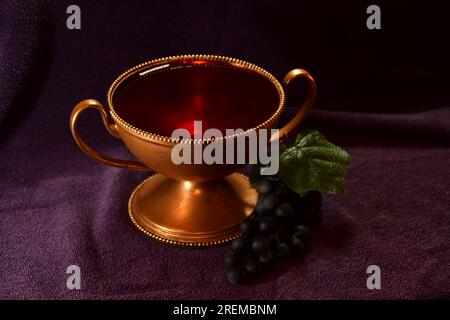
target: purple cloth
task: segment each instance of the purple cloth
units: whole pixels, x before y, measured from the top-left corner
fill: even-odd
[[[443,71],[449,64],[433,69],[438,62],[430,58],[413,70],[421,80],[428,72],[434,76],[421,81],[414,78],[407,58],[404,64],[382,55],[379,62],[374,59],[381,49],[352,44],[357,53],[336,51],[335,56],[329,57],[328,41],[337,44],[334,21],[325,22],[336,15],[324,2],[292,1],[284,10],[273,1],[224,4],[202,1],[135,1],[132,7],[128,2],[76,1],[82,11],[82,30],[68,31],[65,25],[67,1],[27,6],[18,1],[2,1],[0,27],[0,103],[0,140],[0,298],[71,299],[75,298],[150,299],[233,299],[450,298],[450,147],[450,101]],[[127,202],[132,189],[148,174],[120,170],[99,164],[82,154],[70,135],[68,121],[72,107],[83,98],[96,98],[104,102],[107,87],[118,74],[132,65],[157,57],[190,52],[218,53],[243,58],[267,68],[280,78],[290,68],[301,65],[317,75],[320,99],[307,125],[325,132],[329,139],[344,146],[353,157],[344,197],[324,197],[324,223],[314,231],[311,251],[303,263],[292,261],[280,265],[267,275],[250,284],[234,286],[227,283],[222,265],[225,247],[190,250],[163,245],[151,240],[134,228],[128,217]],[[81,133],[96,150],[119,157],[130,157],[123,145],[105,133],[97,113],[87,112],[80,120]],[[299,19],[298,34],[276,40],[277,31],[270,26],[269,16],[296,18],[296,13],[313,24],[315,17],[325,26],[315,31],[323,43],[312,37],[304,20]],[[384,38],[363,33],[352,23],[363,19],[349,15],[340,29],[344,49],[350,38],[345,32],[353,30],[357,41],[371,36],[377,44],[383,44]],[[381,267],[381,290],[368,290],[366,269],[370,264]],[[68,290],[66,268],[74,264],[81,267],[81,290]],[[365,49],[376,67],[367,76],[360,69],[369,62],[356,59]],[[315,41],[301,53],[294,36]],[[389,45],[410,49],[409,43],[397,44],[385,30]],[[14,19],[17,10],[25,10],[32,19]],[[389,77],[377,68],[382,62],[392,69]],[[54,17],[50,30],[35,27],[47,23],[49,15]],[[346,62],[346,73],[338,72]],[[400,30],[393,28],[394,38]]]
[[[0,58],[0,72],[1,76],[0,85],[0,125],[8,114],[10,108],[14,105],[17,110],[24,101],[20,94],[21,92],[29,90],[26,86],[30,84],[34,78],[41,70],[41,65],[45,59],[43,50],[49,40],[50,18],[49,1],[14,1],[6,0],[1,2],[0,29],[0,43],[1,47]]]

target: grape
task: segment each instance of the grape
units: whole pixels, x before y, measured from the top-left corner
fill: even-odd
[[[265,196],[263,195],[259,197],[255,210],[257,214],[261,215],[265,215],[269,213],[270,211],[265,208],[264,203]]]
[[[234,267],[239,263],[239,260],[236,254],[237,253],[231,252],[233,251],[229,251],[225,254],[224,263],[225,267],[229,268]]]
[[[266,218],[261,219],[258,225],[259,232],[263,234],[268,234],[272,233],[276,230],[277,226],[277,222],[274,218],[270,217],[266,217]]]
[[[290,247],[285,243],[281,242],[278,242],[276,245],[276,255],[281,258],[285,258],[285,257],[289,256],[289,255],[291,251]]]
[[[265,179],[260,183],[259,188],[259,192],[262,194],[267,194],[273,192],[274,188],[272,182],[270,180],[266,179]]]
[[[254,233],[255,229],[254,225],[252,221],[247,219],[248,220],[246,220],[240,224],[240,230],[242,234],[249,235]]]
[[[285,202],[289,203],[293,205],[298,203],[301,198],[299,194],[291,189],[287,186],[288,185],[283,184],[279,186],[279,188],[275,191],[275,195],[276,195],[284,202]]]
[[[290,240],[292,233],[292,227],[291,225],[287,223],[283,223],[283,220],[280,224],[280,226],[276,234],[276,238],[281,241],[283,242],[287,242],[287,240]]]
[[[305,251],[306,247],[305,243],[299,238],[294,236],[293,235],[291,242],[291,246],[294,251],[298,253],[302,253]]]
[[[234,284],[238,284],[240,282],[242,275],[242,271],[238,268],[233,268],[229,270],[227,274],[227,279],[230,283]]]
[[[279,185],[280,185],[281,181],[278,177],[279,176],[273,175],[268,175],[263,179],[269,180],[275,188]]]
[[[265,177],[258,188],[260,193],[254,213],[251,218],[242,222],[239,227],[243,236],[232,241],[229,251],[225,254],[224,263],[227,270],[227,278],[230,283],[237,284],[246,276],[256,274],[262,267],[282,258],[286,258],[292,254],[302,257],[307,251],[310,232],[309,226],[318,224],[322,219],[321,207],[322,199],[321,193],[317,191],[308,192],[305,196],[301,197],[275,176]]]
[[[276,206],[278,201],[277,197],[273,194],[267,194],[269,195],[265,195],[263,201],[263,205],[266,210],[271,210],[275,209]]]
[[[276,258],[270,250],[267,250],[259,255],[259,261],[263,263],[268,263],[273,262]]]
[[[257,272],[259,268],[259,264],[258,263],[255,259],[251,258],[252,259],[249,259],[245,265],[245,269],[249,274],[253,274]]]
[[[289,219],[293,218],[295,209],[294,208],[291,204],[287,203],[281,203],[283,204],[278,205],[276,209],[276,216],[283,219]]]
[[[285,199],[291,195],[291,190],[285,185],[283,184],[279,186],[275,192],[276,195],[284,199]]]
[[[264,251],[269,247],[270,243],[268,239],[266,238],[260,237],[256,237],[252,242],[252,251],[256,254],[258,254]]]
[[[244,238],[239,238],[234,240],[233,240],[231,244],[231,250],[238,253],[241,252],[242,252],[246,249],[247,245],[247,244]]]
[[[303,240],[307,239],[310,235],[310,231],[309,228],[304,225],[300,224],[301,225],[297,225],[294,229],[294,236],[302,240]]]

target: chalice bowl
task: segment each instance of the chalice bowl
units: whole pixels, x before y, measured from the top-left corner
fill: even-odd
[[[256,205],[258,193],[243,174],[237,172],[246,164],[241,162],[189,163],[174,163],[172,155],[174,147],[184,144],[205,148],[216,139],[196,138],[195,121],[201,121],[203,128],[215,128],[223,133],[228,129],[243,129],[233,134],[225,134],[220,139],[228,146],[240,137],[276,127],[285,106],[285,94],[282,86],[275,77],[260,67],[238,59],[212,55],[182,55],[158,59],[140,64],[122,73],[112,84],[107,93],[108,111],[99,101],[91,99],[83,100],[74,107],[70,117],[70,129],[79,148],[90,157],[104,164],[131,170],[147,170],[157,172],[138,185],[129,198],[128,206],[129,216],[136,227],[150,237],[167,243],[190,246],[205,246],[219,244],[240,236],[239,226],[242,221],[251,215]],[[116,138],[121,139],[138,161],[131,161],[115,159],[96,152],[83,141],[77,130],[77,122],[82,111],[91,108],[97,109],[100,113],[106,130]],[[307,115],[316,97],[316,84],[311,75],[303,69],[294,69],[287,73],[283,81],[286,86],[296,78],[305,78],[309,85],[308,95],[296,114],[287,124],[266,140],[267,144],[284,139]],[[193,134],[192,139],[177,139],[172,136],[173,131],[181,128]]]

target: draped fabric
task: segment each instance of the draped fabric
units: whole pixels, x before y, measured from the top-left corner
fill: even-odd
[[[444,44],[450,32],[439,16],[446,12],[433,5],[426,6],[382,4],[382,30],[368,30],[365,25],[367,3],[359,0],[357,4],[326,1],[156,1],[76,1],[81,10],[81,30],[68,30],[66,25],[68,1],[22,1],[2,0],[0,6],[0,298],[69,299],[84,298],[145,299],[238,299],[449,298],[450,228],[450,89],[448,51]],[[320,100],[304,126],[320,130],[333,142],[344,147],[352,156],[344,195],[340,197],[325,196],[323,207],[324,221],[314,232],[310,251],[303,262],[292,260],[280,264],[248,284],[236,286],[227,283],[223,267],[224,247],[188,250],[156,243],[135,229],[127,215],[127,200],[134,187],[148,175],[104,166],[83,155],[73,141],[68,127],[71,108],[82,99],[95,98],[105,103],[106,90],[117,75],[133,65],[158,57],[190,53],[209,53],[237,57],[260,65],[281,79],[287,71],[295,67],[307,68],[317,79]],[[97,112],[87,112],[80,118],[80,133],[95,149],[115,157],[132,158],[123,145],[106,134]],[[292,117],[305,92],[299,82],[288,90],[288,107],[283,119]],[[66,285],[69,265],[79,265],[81,272],[81,290],[69,290]],[[366,285],[369,265],[379,265],[381,272],[381,290],[369,290]]]

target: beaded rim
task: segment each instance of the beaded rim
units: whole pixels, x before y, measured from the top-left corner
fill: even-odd
[[[138,223],[135,219],[133,215],[132,205],[136,194],[142,186],[156,175],[156,174],[150,176],[140,183],[133,191],[129,199],[128,204],[128,213],[131,220],[134,226],[143,233],[153,239],[166,244],[184,247],[198,248],[199,247],[208,247],[221,245],[235,239],[239,238],[242,235],[238,230],[237,233],[220,240],[216,240],[207,242],[186,242],[168,239],[164,238],[153,233],[147,230]],[[248,180],[249,179],[245,174],[239,173],[243,177]]]
[[[154,142],[168,144],[187,143],[202,144],[209,143],[215,140],[229,139],[241,136],[247,135],[256,130],[263,128],[270,128],[279,118],[284,107],[285,101],[285,93],[280,83],[274,76],[264,69],[245,61],[239,59],[216,55],[192,54],[194,55],[182,55],[172,56],[151,60],[137,65],[129,69],[117,77],[111,85],[107,93],[107,99],[110,110],[110,114],[116,123],[131,133],[137,135],[141,138]],[[237,65],[260,75],[269,80],[275,87],[279,94],[279,103],[276,110],[270,118],[255,127],[239,133],[218,138],[202,139],[178,139],[151,133],[133,126],[121,118],[114,109],[112,98],[117,87],[128,77],[142,70],[152,66],[177,61],[183,59],[194,59],[221,62]]]

